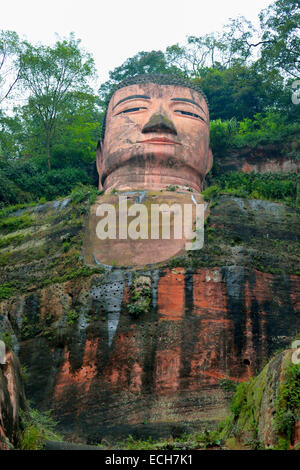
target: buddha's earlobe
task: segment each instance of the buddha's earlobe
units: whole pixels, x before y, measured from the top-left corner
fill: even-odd
[[[102,171],[103,151],[102,153],[103,145],[103,140],[99,140],[97,144],[96,157],[96,161],[97,171],[99,175],[99,190],[102,190],[103,188],[101,181]]]
[[[208,152],[207,165],[205,175],[210,171],[213,165],[213,154],[211,148],[209,148]]]

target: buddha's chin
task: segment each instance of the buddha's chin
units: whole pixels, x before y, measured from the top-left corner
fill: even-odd
[[[170,156],[167,158],[148,158],[144,155],[129,160],[121,166],[117,167],[106,176],[102,184],[106,193],[113,189],[122,190],[138,189],[159,190],[165,189],[169,186],[189,187],[198,192],[202,187],[202,178],[198,171],[197,171],[185,163]]]

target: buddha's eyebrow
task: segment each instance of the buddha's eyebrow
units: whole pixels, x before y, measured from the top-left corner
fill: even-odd
[[[204,113],[205,114],[206,114],[204,110],[201,106],[201,105],[194,101],[186,98],[173,98],[170,100],[174,101],[177,101],[188,102],[193,104],[200,108]]]
[[[116,104],[113,108],[114,110],[116,106],[123,102],[127,100],[134,99],[143,98],[141,99],[146,99],[150,100],[151,98],[149,96],[143,95],[132,95],[127,97],[123,99],[122,99],[118,102]]]

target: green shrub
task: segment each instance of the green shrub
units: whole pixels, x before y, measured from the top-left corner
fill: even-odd
[[[202,192],[202,196],[203,195],[205,201],[210,201],[216,199],[217,197],[220,193],[220,187],[217,185],[213,185],[208,187]]]
[[[11,214],[22,209],[36,205],[36,203],[32,202],[31,203],[27,203],[11,205],[6,206],[0,209],[0,219],[6,217],[7,217]]]
[[[146,440],[135,439],[132,435],[129,435],[128,438],[121,443],[119,444],[123,451],[124,450],[152,450],[156,448],[159,441],[155,441],[151,436]]]
[[[0,230],[1,230],[5,233],[7,233],[26,228],[30,226],[34,223],[34,217],[27,214],[23,214],[25,215],[7,217],[1,220],[0,221]]]
[[[69,310],[71,311],[68,311],[66,316],[67,320],[67,322],[69,325],[73,325],[78,319],[79,317],[79,313],[73,310]]]
[[[5,283],[0,286],[0,301],[3,300],[10,298],[13,294],[14,295],[15,290],[14,285],[13,283]]]
[[[274,420],[276,430],[285,437],[287,443],[289,443],[292,429],[294,424],[298,418],[298,413],[300,409],[300,364],[291,364],[285,371],[284,380],[280,387],[278,397],[276,403],[276,408]]]
[[[24,235],[20,234],[16,235],[13,235],[0,239],[0,248],[2,248],[13,244],[14,245],[20,243],[24,237]]]
[[[252,120],[247,118],[240,122],[239,121],[238,131],[232,140],[232,145],[239,148],[246,147],[254,147],[258,145],[263,145],[280,143],[290,140],[295,134],[299,133],[299,124],[295,123],[288,123],[286,115],[284,115],[275,110],[268,110],[265,114],[259,113],[256,114]]]
[[[20,450],[40,450],[43,448],[45,440],[56,441],[61,441],[62,439],[60,435],[54,431],[58,423],[51,418],[51,410],[42,412],[35,409],[30,409],[28,413],[22,413],[21,416],[23,431],[20,441]]]
[[[42,201],[52,200],[69,194],[75,186],[79,184],[88,185],[94,184],[95,180],[94,174],[89,176],[85,168],[75,168],[71,162],[69,167],[49,170],[36,159],[31,159],[26,161],[21,159],[9,160],[4,158],[0,160],[0,206],[3,205],[26,203]]]
[[[65,272],[60,275],[54,276],[45,280],[41,283],[43,285],[41,286],[46,286],[50,284],[61,283],[80,277],[88,277],[92,275],[93,274],[101,274],[104,272],[104,268],[98,267],[99,266],[92,267],[86,266],[82,266],[80,267],[76,267],[72,268]]]
[[[166,191],[175,192],[177,188],[177,186],[171,185],[166,187]]]
[[[228,194],[240,197],[259,199],[273,200],[286,203],[290,205],[297,206],[297,200],[299,189],[299,175],[293,173],[287,174],[278,173],[276,174],[272,173],[258,174],[253,172],[249,173],[237,172],[233,172],[219,175],[213,178],[213,186],[208,187],[203,193],[208,198],[210,198],[210,190],[214,196],[218,192],[225,194]]]
[[[88,186],[81,184],[77,184],[71,193],[71,198],[74,203],[80,203],[88,199],[90,203],[94,202],[97,196],[97,188],[93,186]]]
[[[281,145],[285,143],[292,142],[295,136],[299,135],[300,127],[299,122],[288,122],[286,114],[282,114],[276,110],[269,110],[264,113],[256,113],[252,119],[246,118],[238,123],[234,118],[227,120],[223,120],[219,119],[211,121],[210,126],[210,135],[211,147],[214,155],[221,158],[229,154],[232,149],[248,147],[253,148],[259,145],[279,144]]]
[[[4,342],[7,349],[8,350],[10,350],[12,348],[13,344],[13,337],[11,333],[7,332],[2,332],[4,333],[0,333],[0,339]]]
[[[220,380],[219,385],[222,386],[220,387],[226,391],[231,392],[232,392],[236,391],[237,387],[237,383],[230,379],[224,379]]]
[[[138,318],[141,314],[147,312],[149,309],[149,304],[148,300],[144,299],[143,299],[140,301],[127,304],[127,310],[130,315],[134,318]]]
[[[238,125],[237,120],[233,119],[227,121],[223,121],[219,119],[210,122],[210,141],[212,150],[214,155],[217,156],[224,157],[227,152],[233,145],[233,139],[238,129]]]
[[[130,315],[134,318],[138,318],[141,314],[149,312],[152,296],[152,289],[145,285],[137,283],[137,284],[134,283],[131,289],[131,299],[130,297],[131,302],[127,304],[127,310]]]
[[[69,241],[65,241],[63,244],[63,250],[65,253],[69,251],[70,249],[70,243]]]
[[[247,405],[247,393],[249,386],[250,385],[246,382],[241,382],[243,383],[238,384],[236,388],[236,391],[231,403],[230,410],[235,418],[239,417],[242,411]]]

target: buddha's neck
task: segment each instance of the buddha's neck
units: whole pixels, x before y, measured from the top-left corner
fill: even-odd
[[[202,189],[203,184],[199,175],[190,167],[174,168],[164,168],[163,175],[160,168],[133,168],[130,166],[123,166],[116,169],[106,177],[103,186],[106,193],[113,189],[120,190],[144,189],[153,190],[164,190],[169,187],[177,187],[189,189],[189,188],[199,193]]]

